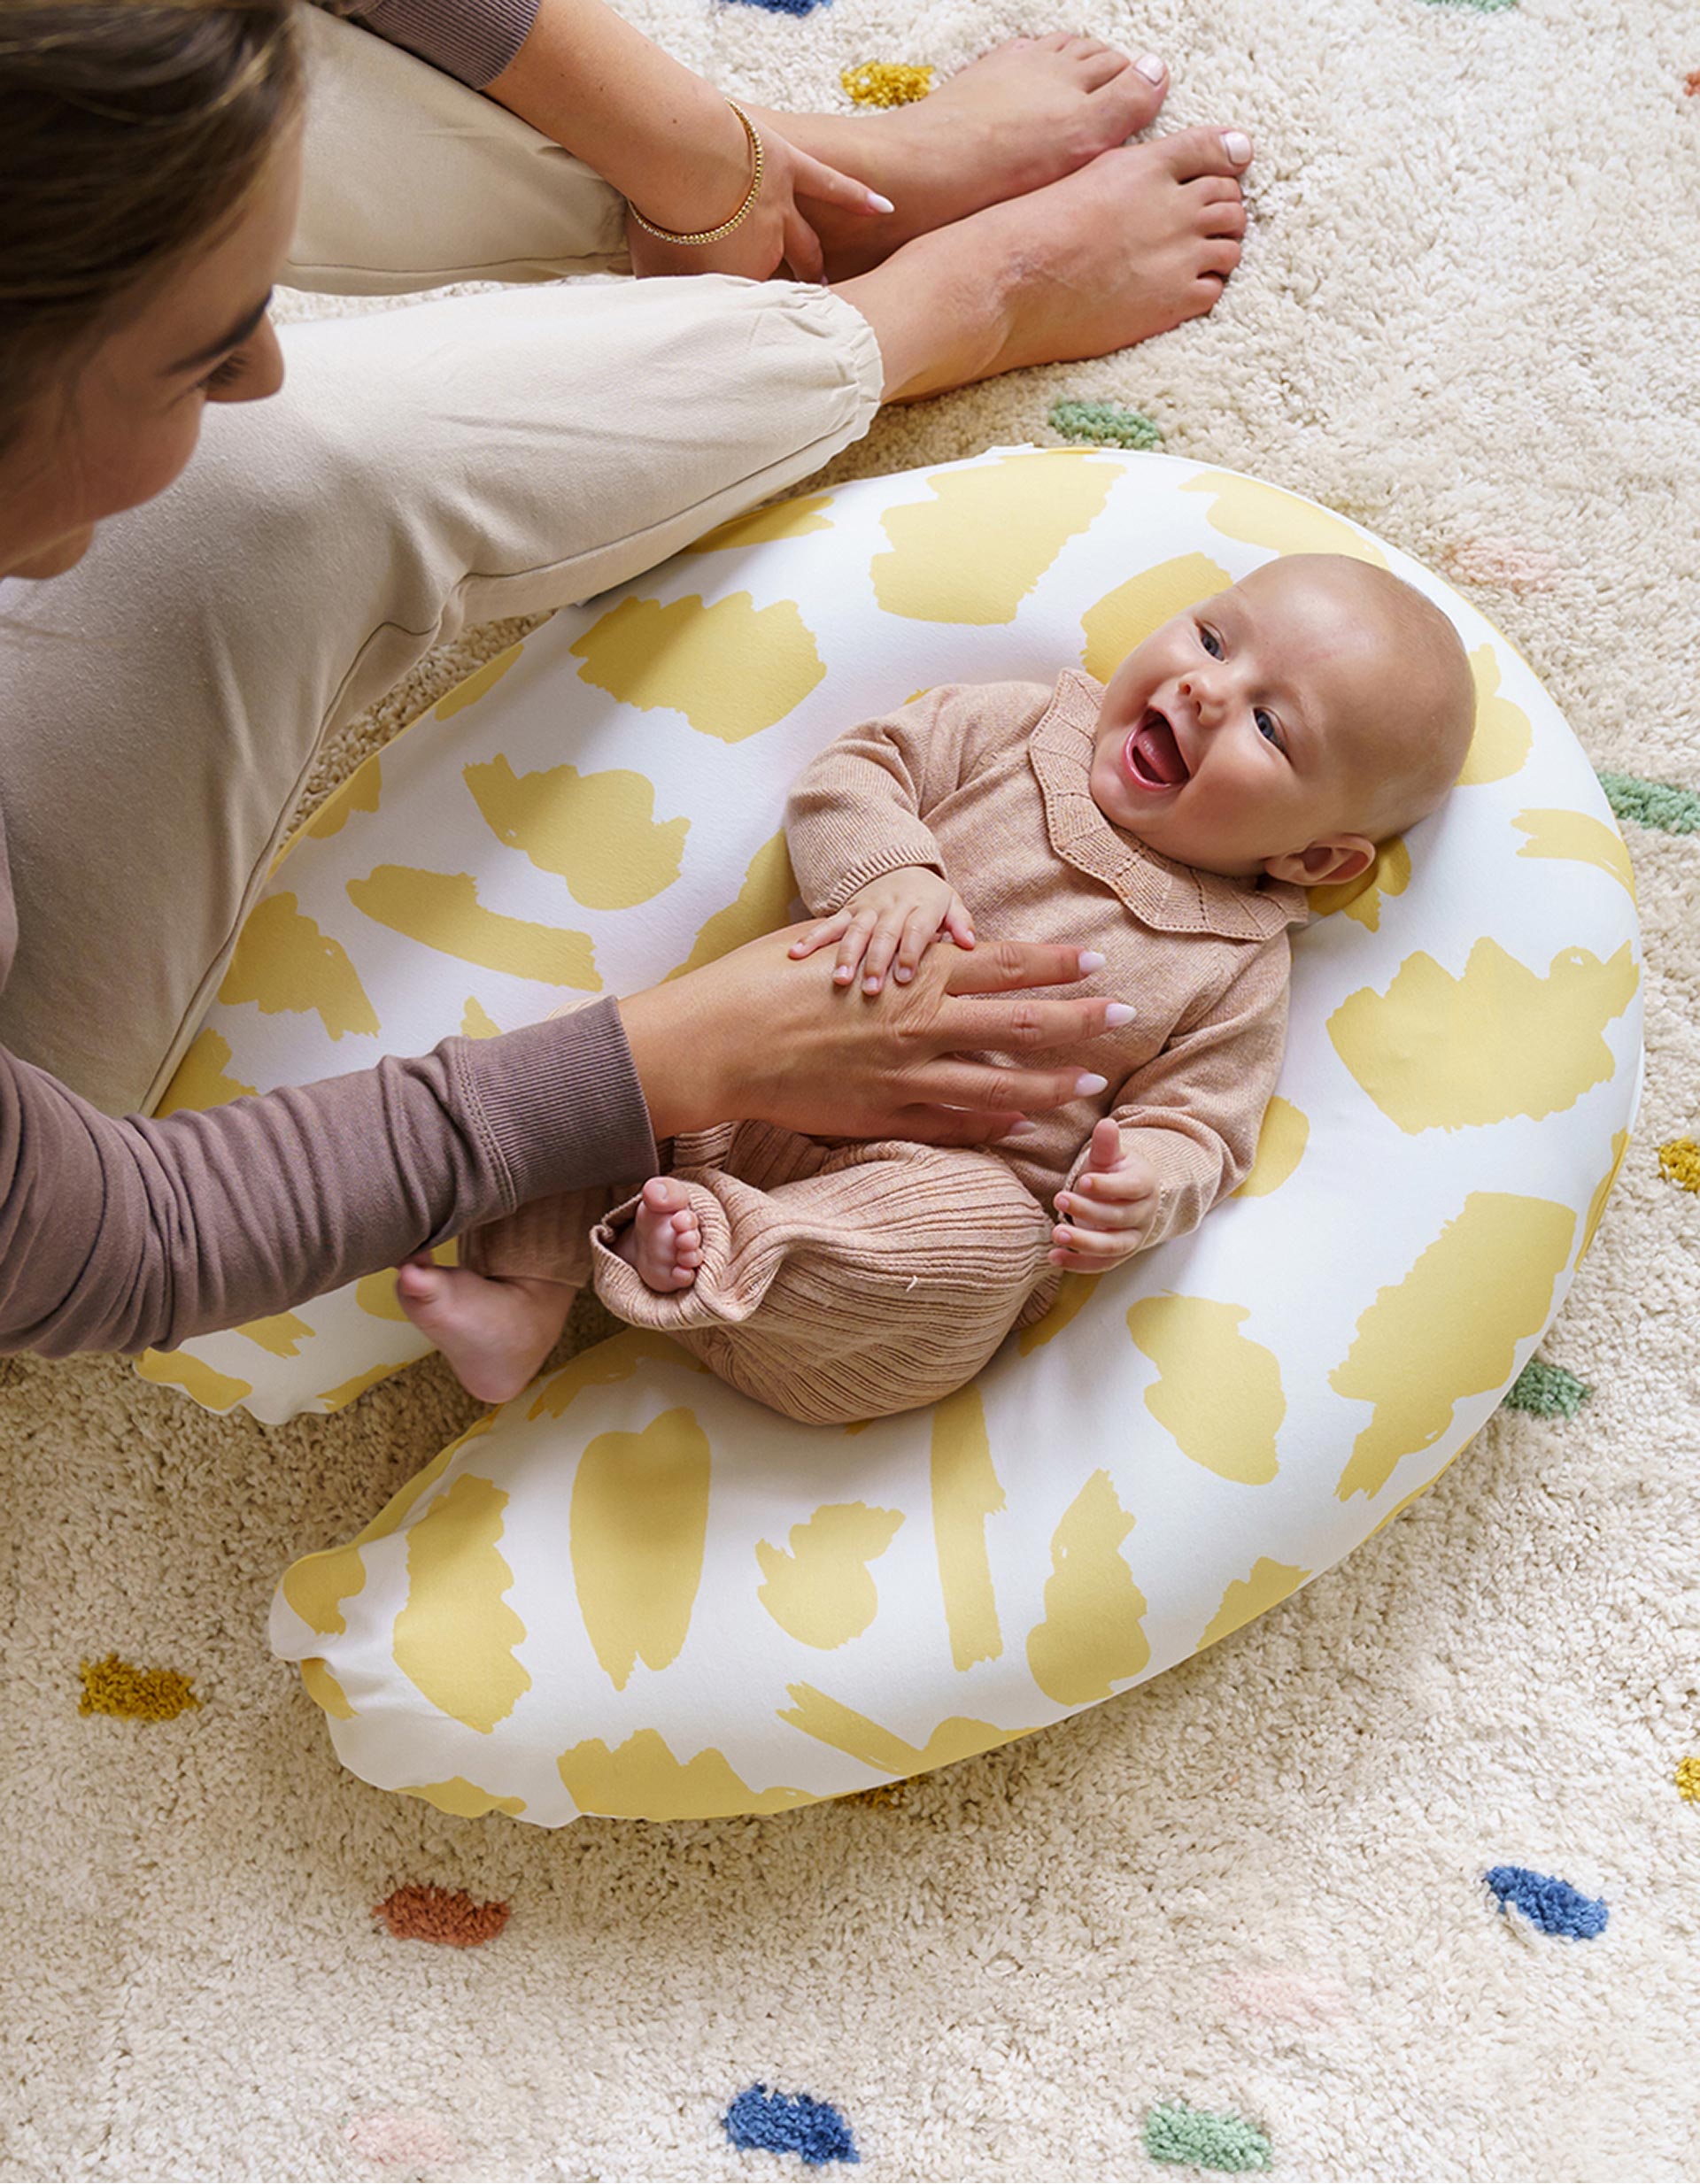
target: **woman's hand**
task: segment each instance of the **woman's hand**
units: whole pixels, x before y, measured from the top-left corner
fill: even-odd
[[[638,277],[679,276],[712,272],[765,280],[784,268],[796,279],[817,282],[823,275],[823,249],[804,205],[810,203],[869,217],[891,212],[892,204],[856,180],[802,152],[767,126],[762,128],[764,170],[761,189],[750,212],[732,234],[710,245],[680,245],[661,241],[629,216],[626,228],[633,270]],[[679,173],[668,174],[666,212],[656,210],[661,185],[653,195],[640,179],[627,193],[638,210],[656,223],[688,232],[710,228],[732,215],[748,189],[751,154],[738,118],[722,102],[721,111],[741,147],[742,160],[729,168],[718,148],[723,131],[717,127],[705,141],[694,167],[688,153],[678,154]]]
[[[1033,998],[1032,990],[1071,983],[1101,967],[1101,956],[1060,945],[998,942],[969,953],[942,945],[927,950],[911,983],[873,997],[834,985],[825,957],[791,961],[788,947],[808,929],[801,925],[768,935],[698,970],[622,1001],[619,1008],[658,1138],[746,1117],[817,1136],[978,1145],[1011,1134],[1024,1116],[1104,1089],[1104,1079],[1073,1067],[1001,1066],[966,1058],[986,1051],[1027,1056],[1086,1046],[1107,1028],[1110,999]]]
[[[1157,1176],[1144,1159],[1124,1152],[1117,1123],[1107,1118],[1095,1124],[1086,1168],[1068,1191],[1058,1192],[1053,1201],[1065,1225],[1055,1227],[1048,1263],[1082,1273],[1101,1274],[1140,1251],[1159,1208]]]
[[[894,978],[899,984],[909,984],[926,948],[942,933],[964,950],[976,945],[971,919],[959,894],[939,874],[925,867],[901,867],[858,889],[840,911],[816,922],[791,945],[791,955],[797,960],[838,942],[833,975],[835,984],[847,987],[862,968],[863,992],[878,994],[895,960]]]

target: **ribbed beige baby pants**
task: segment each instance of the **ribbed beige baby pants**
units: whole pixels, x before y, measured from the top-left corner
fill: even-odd
[[[537,1201],[468,1239],[468,1263],[488,1274],[538,1276],[579,1286],[593,1276],[599,1296],[624,1321],[669,1334],[728,1383],[790,1416],[815,1424],[852,1423],[936,1401],[972,1379],[1017,1323],[1042,1309],[1059,1278],[1047,1263],[1051,1223],[1045,1209],[994,1153],[898,1142],[830,1146],[765,1124],[745,1122],[676,1139],[668,1169],[699,1217],[704,1262],[691,1290],[667,1295],[650,1291],[612,1245],[637,1202],[621,1193],[578,1194]]]
[[[157,1101],[212,998],[321,742],[467,625],[576,602],[653,566],[714,525],[806,476],[865,431],[878,405],[883,367],[872,330],[854,307],[822,289],[721,278],[542,283],[548,274],[619,264],[621,202],[603,182],[499,108],[372,35],[305,9],[312,53],[307,193],[294,278],[351,293],[391,292],[483,274],[532,285],[283,328],[289,381],[279,397],[247,406],[209,405],[200,446],[186,474],[158,500],[104,524],[86,560],[66,577],[0,590],[0,779],[21,937],[0,1008],[0,1040],[112,1113]]]

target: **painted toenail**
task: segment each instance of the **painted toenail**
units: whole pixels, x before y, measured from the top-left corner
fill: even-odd
[[[1252,155],[1251,143],[1248,135],[1239,130],[1230,130],[1223,134],[1223,143],[1228,157],[1236,165],[1244,165],[1249,162]]]
[[[1160,58],[1153,54],[1147,54],[1138,58],[1134,64],[1135,70],[1154,84],[1160,84],[1164,79],[1166,73],[1165,66]]]

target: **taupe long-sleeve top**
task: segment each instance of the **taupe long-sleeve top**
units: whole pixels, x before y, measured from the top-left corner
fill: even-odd
[[[614,1000],[493,1039],[448,1038],[430,1054],[199,1112],[112,1120],[42,1072],[0,1048],[0,1351],[138,1350],[278,1312],[543,1195],[652,1174],[656,1155],[643,1097]],[[0,987],[18,950],[17,919],[0,819]]]
[[[483,89],[511,64],[535,23],[542,0],[318,0],[328,12],[353,19],[477,89]]]
[[[1225,878],[1163,859],[1099,811],[1087,785],[1102,687],[1084,673],[1064,672],[1053,690],[1029,683],[942,686],[835,739],[797,782],[788,807],[787,838],[800,894],[815,914],[831,915],[869,882],[904,865],[933,868],[963,896],[980,940],[1061,941],[1102,952],[1108,961],[1087,988],[1133,1004],[1136,1019],[1068,1058],[1108,1077],[1109,1090],[1036,1117],[1032,1132],[998,1150],[1041,1204],[1081,1169],[1094,1121],[1111,1115],[1128,1150],[1148,1161],[1159,1178],[1159,1210],[1147,1246],[1191,1228],[1248,1173],[1284,1048],[1290,966],[1289,929],[1308,918],[1305,891],[1280,882]]]

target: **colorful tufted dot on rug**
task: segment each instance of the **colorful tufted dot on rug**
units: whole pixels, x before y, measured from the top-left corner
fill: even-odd
[[[189,1679],[172,1670],[142,1670],[112,1653],[97,1663],[82,1662],[79,1666],[83,1689],[78,1709],[81,1715],[104,1714],[137,1720],[165,1721],[202,1706]]]
[[[1047,421],[1062,438],[1090,445],[1116,445],[1139,451],[1153,451],[1162,447],[1163,436],[1156,423],[1144,413],[1110,404],[1062,400],[1053,405]]]
[[[511,1906],[506,1902],[476,1902],[466,1891],[446,1889],[435,1885],[408,1883],[398,1887],[373,1909],[373,1918],[382,1920],[393,1939],[412,1940],[459,1948],[478,1947],[498,1937],[508,1922]]]
[[[1145,2150],[1151,2160],[1229,2172],[1267,2172],[1272,2165],[1272,2146],[1267,2135],[1253,2125],[1230,2113],[1195,2110],[1185,2102],[1157,2103],[1148,2112],[1144,2130]]]
[[[839,77],[846,96],[857,105],[872,108],[889,108],[923,99],[931,92],[935,72],[931,66],[880,62],[869,62],[843,70]]]
[[[1658,1160],[1661,1175],[1668,1181],[1690,1192],[1700,1195],[1700,1146],[1693,1138],[1684,1137],[1662,1145],[1658,1149]]]
[[[1564,1368],[1532,1359],[1503,1399],[1505,1406],[1537,1416],[1573,1420],[1594,1392],[1591,1386]]]
[[[1610,1914],[1604,1899],[1591,1899],[1563,1879],[1519,1866],[1505,1865],[1490,1869],[1483,1877],[1503,1914],[1514,1909],[1541,1933],[1569,1939],[1595,1939],[1605,1931]]]
[[[1700,1756],[1687,1756],[1679,1762],[1674,1771],[1674,1781],[1679,1795],[1686,1802],[1700,1806]]]
[[[807,2165],[816,2166],[833,2162],[859,2163],[861,2159],[848,2121],[834,2105],[801,2095],[786,2096],[757,2082],[735,2097],[722,2119],[727,2136],[739,2150],[755,2149],[799,2155]]]
[[[1599,782],[1616,816],[1649,828],[1680,834],[1700,832],[1700,795],[1676,785],[1608,770],[1598,773]]]

